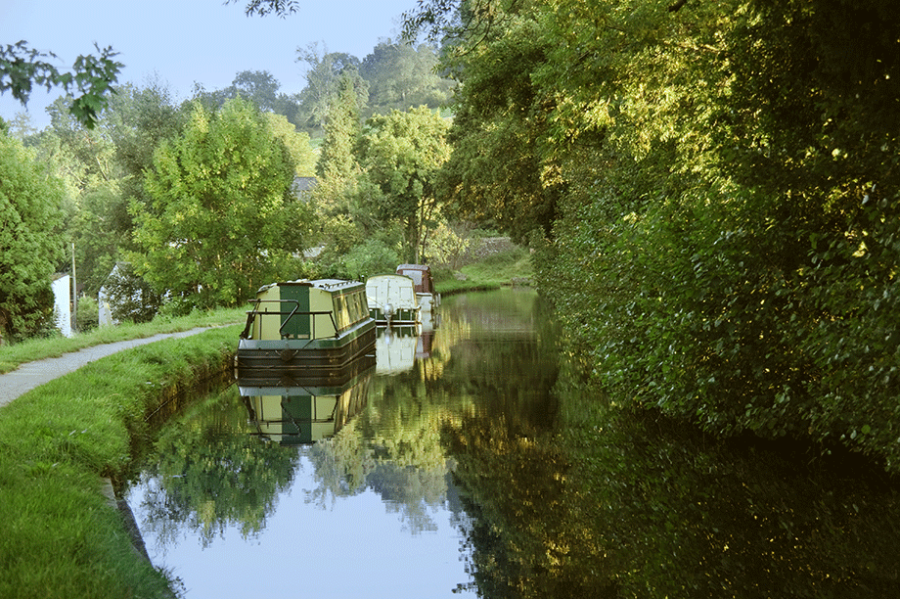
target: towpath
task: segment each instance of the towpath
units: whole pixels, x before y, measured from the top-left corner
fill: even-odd
[[[25,393],[54,379],[74,371],[93,361],[127,349],[170,338],[182,338],[209,330],[210,327],[199,327],[186,331],[167,334],[158,334],[151,337],[123,341],[86,348],[76,352],[68,353],[56,358],[51,358],[23,364],[16,370],[0,375],[0,407],[4,406]]]

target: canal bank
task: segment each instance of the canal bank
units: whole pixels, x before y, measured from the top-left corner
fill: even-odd
[[[240,326],[230,326],[149,342],[98,359],[101,348],[93,348],[90,361],[70,373],[45,368],[34,374],[54,377],[0,407],[0,561],[3,565],[0,594],[4,598],[171,596],[171,581],[136,552],[120,513],[110,508],[98,482],[106,477],[116,489],[127,475],[137,448],[151,433],[153,414],[158,418],[179,404],[182,391],[215,379],[229,365]]]

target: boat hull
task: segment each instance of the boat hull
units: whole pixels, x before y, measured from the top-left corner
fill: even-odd
[[[272,340],[240,339],[235,359],[236,376],[241,379],[268,378],[286,375],[296,378],[310,376],[317,372],[330,371],[347,367],[359,357],[374,353],[376,333],[376,322],[370,318],[334,337],[305,340],[288,339]]]

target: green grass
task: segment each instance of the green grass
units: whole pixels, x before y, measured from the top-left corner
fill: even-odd
[[[219,371],[233,352],[240,325],[213,329],[187,338],[162,341],[115,354],[33,390],[0,409],[0,562],[3,572],[0,578],[0,598],[58,598],[171,597],[167,576],[136,555],[119,512],[107,505],[100,489],[102,476],[121,482],[129,471],[136,441],[150,433],[144,416],[154,410],[175,385],[190,385],[205,374]]]
[[[529,285],[533,273],[533,269],[530,253],[525,249],[517,246],[512,249],[491,255],[475,263],[464,266],[458,271],[466,280],[458,278],[457,273],[447,270],[437,270],[435,274],[435,285],[438,292],[444,295],[474,290],[498,289],[503,286],[510,285]]]
[[[153,336],[157,334],[179,332],[199,327],[218,326],[243,322],[246,317],[246,308],[236,308],[204,312],[195,312],[187,316],[176,318],[158,317],[151,322],[137,325],[129,324],[99,327],[85,334],[78,334],[71,338],[57,337],[42,339],[33,339],[0,347],[0,375],[16,369],[20,364],[47,358],[51,358],[97,345]]]

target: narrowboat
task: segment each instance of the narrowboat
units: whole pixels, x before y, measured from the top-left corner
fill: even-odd
[[[426,265],[410,264],[401,264],[396,268],[396,273],[410,277],[414,283],[414,288],[420,308],[422,313],[430,313],[432,310],[440,305],[440,296],[435,290],[430,266]]]
[[[307,376],[311,373],[344,368],[362,355],[374,353],[376,324],[369,314],[364,283],[332,279],[304,280],[268,284],[258,290],[256,299],[251,301],[252,309],[247,312],[247,323],[240,336],[235,362],[236,378],[257,377],[266,370],[289,376]]]
[[[366,282],[366,293],[370,314],[378,325],[410,325],[418,322],[419,304],[415,291],[413,278],[400,274],[385,274],[369,277]]]

